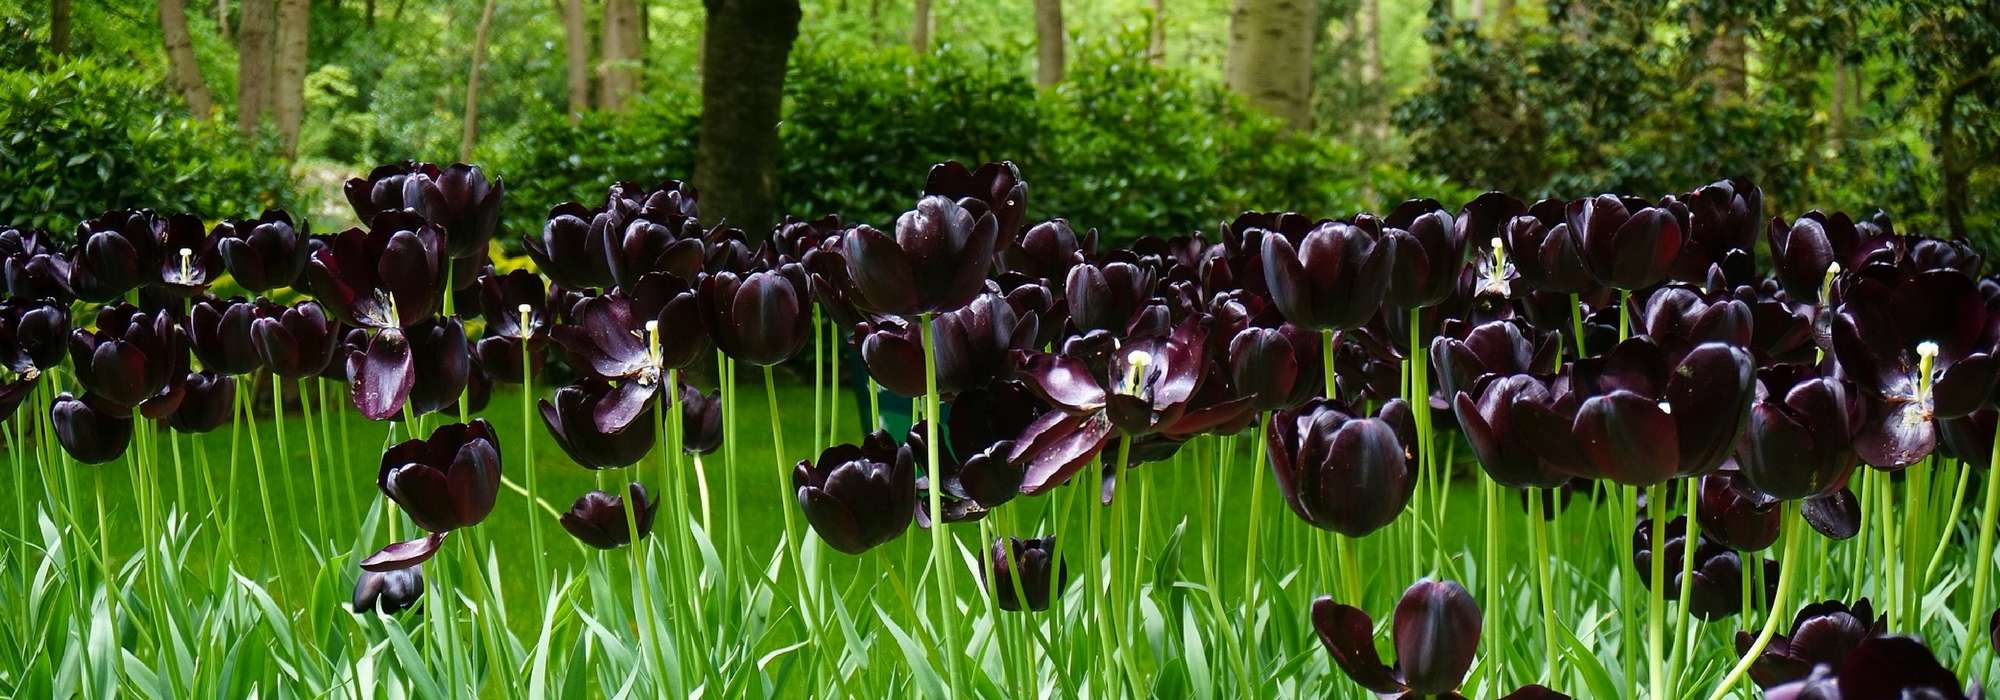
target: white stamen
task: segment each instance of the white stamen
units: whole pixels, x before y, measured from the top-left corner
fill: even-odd
[[[1490,239],[1490,247],[1498,253],[1503,250],[1504,246],[1501,238],[1496,236]]]
[[[1671,404],[1665,401],[1662,401],[1657,404],[1662,412],[1671,415],[1672,413],[1672,408]]]
[[[659,330],[659,322],[656,320],[650,320],[645,323],[645,329],[647,333],[653,334],[657,334]]]
[[[527,314],[531,313],[532,309],[530,305],[524,303],[517,306],[517,311],[522,314]]]
[[[190,248],[182,247],[184,248],[180,248],[178,252],[180,257],[187,258],[192,256],[193,252]]]
[[[1837,275],[1841,273],[1842,269],[1841,265],[1837,262],[1833,262],[1829,264],[1827,272],[1828,275]]]
[[[1141,350],[1134,350],[1128,354],[1127,358],[1128,364],[1135,366],[1143,366],[1149,363],[1152,358],[1149,354]]]
[[[1920,357],[1927,359],[1934,359],[1939,353],[1939,347],[1935,342],[1929,341],[1923,341],[1917,347],[1917,351]]]

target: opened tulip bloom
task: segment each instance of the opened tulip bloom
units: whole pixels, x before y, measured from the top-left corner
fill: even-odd
[[[494,380],[506,383],[521,383],[525,369],[541,370],[556,308],[564,296],[559,288],[545,289],[540,277],[525,270],[516,270],[505,275],[485,274],[479,278],[479,308],[486,321],[485,335],[475,343],[475,352]]]
[[[498,438],[490,424],[481,418],[469,424],[449,424],[438,427],[427,440],[409,440],[391,447],[383,454],[377,485],[419,527],[431,533],[426,537],[392,544],[362,560],[361,567],[372,572],[400,569],[421,563],[435,554],[450,531],[479,524],[493,510],[501,480],[501,462]]]
[[[1338,668],[1353,681],[1377,695],[1402,700],[1418,700],[1425,697],[1462,698],[1457,691],[1475,659],[1482,631],[1481,611],[1472,596],[1458,582],[1425,579],[1405,590],[1395,608],[1392,626],[1396,665],[1385,665],[1376,650],[1373,621],[1366,612],[1323,596],[1312,601],[1311,620],[1324,647],[1328,650]],[[1503,700],[1566,697],[1535,684],[1510,693]]]
[[[350,229],[326,239],[315,239],[305,274],[307,290],[342,322],[355,327],[383,329],[408,327],[429,318],[441,303],[447,267],[442,232],[411,210],[386,211],[373,219],[368,230]]]
[[[1832,323],[1833,351],[1846,375],[1863,391],[1865,418],[1856,437],[1855,449],[1868,464],[1896,470],[1920,461],[1937,447],[1937,421],[1964,416],[1991,404],[2000,363],[1994,356],[2000,349],[2000,313],[1990,311],[1972,278],[1954,270],[1936,270],[1887,282],[1866,276],[1853,283]]]
[[[5,288],[9,295],[19,298],[50,298],[65,302],[74,298],[74,293],[70,286],[71,262],[56,245],[47,232],[0,226],[0,276],[4,277]]]
[[[794,469],[792,479],[798,503],[811,527],[830,547],[847,554],[859,554],[896,538],[907,529],[917,510],[915,459],[909,446],[897,446],[887,432],[878,430],[866,437],[860,445],[842,444],[827,448],[814,460],[801,460]]]
[[[598,404],[597,428],[601,433],[623,430],[663,390],[671,371],[690,367],[697,359],[705,359],[708,337],[703,331],[701,305],[695,292],[678,277],[653,272],[629,290],[620,290],[577,302],[571,311],[574,323],[555,326],[552,335],[570,357],[572,366],[619,384],[610,401]]]
[[[595,415],[615,390],[606,380],[587,379],[577,384],[563,387],[555,392],[554,401],[544,399],[539,402],[540,417],[559,447],[579,465],[593,470],[623,467],[636,463],[649,452],[657,434],[652,403],[642,404],[640,410],[623,429],[612,431],[599,430]]]
[[[863,224],[846,233],[843,256],[863,307],[879,314],[906,316],[955,310],[969,303],[980,291],[991,266],[999,234],[998,222],[992,213],[974,214],[949,198],[932,196],[921,199],[915,209],[901,214],[896,224],[893,237]]]
[[[632,544],[634,531],[640,539],[648,536],[653,525],[659,504],[651,498],[641,484],[634,482],[627,487],[627,497],[632,499],[632,519],[628,519],[627,508],[623,497],[601,491],[591,491],[578,498],[560,518],[561,525],[582,543],[604,551]]]
[[[1281,234],[1264,235],[1262,245],[1262,266],[1272,299],[1289,322],[1322,331],[1351,329],[1366,323],[1378,310],[1388,286],[1396,247],[1383,241],[1378,222],[1364,216],[1353,223],[1323,221],[1296,242]]]
[[[293,285],[303,272],[310,252],[310,236],[303,221],[295,225],[290,215],[281,210],[267,210],[257,219],[222,222],[212,233],[223,265],[241,286],[253,292],[262,292]]]

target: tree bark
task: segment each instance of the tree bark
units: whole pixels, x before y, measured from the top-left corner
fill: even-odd
[[[911,47],[913,51],[921,57],[929,52],[931,0],[914,0],[913,9],[913,27],[910,37]]]
[[[1709,81],[1715,90],[1715,96],[1718,101],[1738,104],[1747,97],[1747,49],[1743,35],[1730,24],[1717,27],[1716,34],[1705,49],[1709,65]]]
[[[1317,7],[1315,0],[1235,0],[1232,10],[1225,76],[1228,86],[1246,98],[1253,106],[1283,119],[1294,128],[1307,128],[1311,122],[1310,101]]]
[[[56,55],[63,55],[69,52],[71,40],[71,22],[72,9],[70,0],[52,0],[50,7],[50,32],[49,47],[51,52]]]
[[[639,59],[641,52],[637,11],[635,0],[606,0],[604,12],[601,48],[599,108],[609,111],[621,111],[639,86]]]
[[[276,45],[275,74],[272,90],[273,109],[284,154],[289,159],[296,155],[303,116],[303,82],[307,71],[308,35],[310,16],[310,0],[280,0]]]
[[[717,217],[749,232],[765,230],[773,222],[778,193],[779,123],[788,55],[798,33],[801,10],[798,0],[705,0],[708,13],[703,38],[707,57],[702,70],[702,112],[695,177],[701,192],[705,217]]]
[[[586,26],[586,18],[581,0],[561,0],[565,37],[569,114],[570,124],[575,125],[580,122],[581,113],[589,109],[590,79],[590,41]]]
[[[1037,48],[1037,84],[1043,87],[1051,87],[1060,83],[1065,75],[1066,34],[1064,28],[1062,8],[1062,0],[1034,0],[1034,7]]]
[[[1362,58],[1360,69],[1362,89],[1379,97],[1381,93],[1382,63],[1380,44],[1380,23],[1379,0],[1362,0],[1356,17],[1362,45]],[[1365,116],[1367,132],[1377,140],[1386,139],[1388,131],[1386,117],[1379,108],[1370,108]]]
[[[365,15],[365,19],[364,28],[370,31],[374,30],[377,3],[376,0],[366,0],[364,9]]]
[[[1165,0],[1151,0],[1151,19],[1149,31],[1148,57],[1150,62],[1156,66],[1163,65],[1165,60],[1165,45],[1166,41],[1165,24],[1166,7]]]
[[[1828,133],[1829,151],[1836,154],[1843,150],[1849,111],[1848,100],[1849,93],[1850,69],[1845,62],[1836,57],[1833,62],[1833,67],[1830,92]]]
[[[476,31],[471,64],[469,71],[463,119],[462,141],[459,156],[460,162],[473,162],[473,151],[477,135],[478,99],[483,64],[485,60],[490,36],[490,29],[496,5],[496,0],[486,0]]]
[[[234,41],[233,35],[229,21],[229,13],[230,7],[229,0],[215,0],[215,19],[217,23],[219,34],[226,44]]]
[[[176,86],[182,93],[196,119],[205,120],[209,118],[213,109],[211,94],[201,74],[193,53],[183,0],[158,0],[157,5],[160,16],[162,35],[169,61],[170,73]]]
[[[261,129],[264,114],[271,108],[275,13],[274,0],[243,0],[239,28],[237,115],[239,129],[246,135],[254,134]]]
[[[1511,35],[1514,24],[1515,0],[1496,0],[1495,4],[1493,21],[1494,35],[1504,37]]]

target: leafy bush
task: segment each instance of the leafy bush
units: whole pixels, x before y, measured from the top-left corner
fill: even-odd
[[[141,203],[168,212],[196,212],[208,218],[251,216],[265,208],[291,206],[297,201],[295,184],[272,142],[248,143],[225,125],[191,120],[178,100],[146,73],[81,59],[52,65],[47,70],[0,69],[0,162],[10,165],[0,169],[0,222],[65,232],[78,221],[111,208]]]

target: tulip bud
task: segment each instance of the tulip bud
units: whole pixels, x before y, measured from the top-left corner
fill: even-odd
[[[1013,537],[996,538],[989,550],[986,580],[998,606],[1007,611],[1031,610],[1036,611],[1046,610],[1067,585],[1067,569],[1056,547],[1056,536],[1025,539]]]
[[[600,491],[591,491],[578,498],[571,507],[560,519],[562,526],[580,541],[594,548],[605,550],[615,549],[632,543],[635,531],[639,539],[649,535],[659,504],[651,499],[641,483],[633,482],[627,487],[634,519],[628,520],[625,498]]]
[[[355,613],[366,613],[376,611],[392,615],[413,608],[421,601],[425,589],[421,566],[413,566],[409,568],[380,572],[362,570],[357,580],[352,601],[352,608]]]

